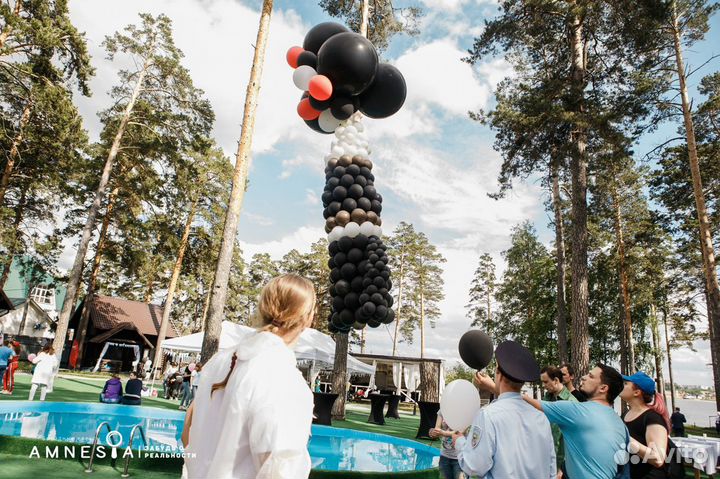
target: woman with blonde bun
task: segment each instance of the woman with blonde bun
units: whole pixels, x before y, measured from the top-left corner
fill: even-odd
[[[185,448],[184,478],[282,479],[287,478],[305,478],[310,474],[311,463],[307,447],[312,420],[313,396],[296,365],[296,360],[292,348],[302,332],[312,323],[315,306],[315,292],[311,281],[297,275],[289,274],[271,279],[260,292],[254,320],[257,331],[230,348],[216,353],[203,367],[203,378],[194,401],[187,412],[182,438]]]

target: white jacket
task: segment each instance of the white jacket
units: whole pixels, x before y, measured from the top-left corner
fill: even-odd
[[[308,477],[312,463],[307,448],[312,420],[313,396],[296,365],[294,353],[277,335],[267,332],[259,332],[244,339],[234,348],[218,352],[203,367],[201,381],[194,400],[192,420],[183,474],[183,478],[248,479],[303,479]],[[229,369],[233,352],[237,352],[237,362],[225,388],[210,395],[211,385],[223,381]]]
[[[35,366],[31,382],[48,386],[48,392],[51,392],[55,374],[57,373],[59,364],[56,356],[47,354],[41,351],[33,360],[32,362]]]

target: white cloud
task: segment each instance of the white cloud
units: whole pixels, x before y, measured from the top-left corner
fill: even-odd
[[[274,220],[263,215],[254,214],[249,212],[245,210],[241,212],[242,219],[246,219],[260,226],[270,226],[274,224]]]
[[[305,190],[306,194],[305,199],[305,204],[316,206],[321,204],[320,198],[315,190],[309,189],[309,188]]]
[[[248,261],[256,254],[261,253],[268,253],[274,259],[280,259],[288,252],[292,249],[296,249],[300,252],[309,252],[311,244],[315,242],[320,238],[326,236],[323,227],[314,224],[301,227],[284,237],[267,242],[259,243],[251,243],[240,240],[240,243],[244,258]]]
[[[403,54],[395,63],[406,79],[408,91],[406,104],[410,105],[432,103],[455,115],[465,116],[468,110],[474,110],[484,106],[490,97],[491,91],[475,74],[471,66],[460,61],[466,55],[453,40],[441,39],[420,46]]]

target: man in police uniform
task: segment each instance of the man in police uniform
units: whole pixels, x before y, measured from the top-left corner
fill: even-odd
[[[555,479],[557,474],[555,452],[550,424],[546,417],[523,400],[520,395],[521,386],[527,381],[537,381],[540,375],[539,366],[528,349],[513,341],[505,341],[496,348],[495,355],[497,366],[494,381],[478,371],[476,378],[480,388],[494,393],[498,398],[477,413],[466,437],[457,432],[453,435],[460,465],[466,475],[489,479]]]

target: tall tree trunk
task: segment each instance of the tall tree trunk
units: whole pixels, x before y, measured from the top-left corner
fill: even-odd
[[[653,349],[654,362],[656,373],[656,379],[658,391],[664,399],[665,393],[664,377],[662,367],[662,348],[660,344],[660,338],[657,314],[655,304],[651,304],[650,309],[650,313],[651,329]]]
[[[333,372],[332,377],[332,392],[338,394],[338,396],[333,405],[331,413],[333,419],[341,420],[345,419],[346,390],[347,378],[348,337],[348,333],[336,333],[334,337],[336,345],[335,351]]]
[[[197,207],[199,200],[199,195],[192,204],[187,217],[176,260],[173,270],[168,288],[162,319],[159,330],[155,350],[155,355],[153,363],[155,374],[159,373],[159,369],[162,358],[162,352],[161,345],[166,336],[170,318],[175,292],[182,267],[184,257],[195,216]]]
[[[365,338],[366,330],[367,329],[363,328],[361,330],[361,342],[360,340],[361,351],[360,349],[361,354],[364,353],[365,347]]]
[[[210,291],[207,291],[205,295],[205,299],[204,301],[202,315],[199,322],[196,321],[192,332],[198,332],[203,330],[209,308],[210,302]]]
[[[570,164],[572,183],[572,252],[571,256],[572,282],[571,306],[572,317],[571,360],[577,375],[583,375],[589,370],[588,302],[588,276],[587,255],[588,243],[587,220],[587,171],[588,163],[586,150],[587,140],[587,132],[581,117],[584,112],[584,92],[586,79],[584,52],[583,26],[579,11],[574,13],[570,22],[572,57],[572,112],[575,117],[571,139],[571,160]],[[576,2],[575,9],[579,8]]]
[[[369,0],[362,0],[361,11],[361,15],[360,34],[366,38],[368,37],[367,33],[369,20]]]
[[[20,225],[22,221],[24,211],[26,204],[26,190],[22,188],[19,200],[15,212],[13,223],[13,233],[14,237],[12,242],[8,249],[7,253],[8,257],[3,266],[2,274],[0,277],[0,291],[4,288],[6,282],[9,276],[15,254],[17,253],[17,249],[21,234],[20,231]]]
[[[398,283],[398,300],[397,313],[395,317],[395,333],[393,339],[393,343],[392,356],[396,355],[400,321],[401,317],[402,299],[403,284],[404,274],[404,270],[405,256],[401,254],[400,273]]]
[[[0,177],[0,206],[3,204],[5,196],[15,164],[19,155],[19,149],[24,139],[25,128],[29,121],[31,110],[31,102],[28,101],[23,110],[20,120],[18,132],[12,143],[9,153],[7,157],[7,161]]]
[[[720,391],[720,336],[717,332],[720,331],[720,287],[717,272],[713,240],[703,190],[691,109],[687,88],[681,42],[681,35],[676,8],[676,2],[673,2],[673,34],[677,71],[679,81],[688,151],[688,156],[692,178],[700,234],[705,276],[708,289],[709,309],[712,313],[708,318],[713,365],[714,386],[716,391]],[[720,411],[720,394],[716,394],[716,409]]]
[[[565,291],[566,269],[563,214],[561,201],[559,179],[559,160],[557,157],[557,151],[554,150],[551,162],[552,190],[552,202],[554,211],[555,225],[556,280],[556,298],[557,318],[556,323],[559,347],[558,348],[559,360],[560,364],[567,363],[568,358],[567,321],[567,315]],[[488,293],[488,319],[490,314],[489,303],[490,299]]]
[[[626,256],[620,204],[617,191],[613,185],[612,197],[614,213],[614,223],[617,246],[620,288],[622,312],[622,322],[624,330],[624,335],[627,360],[627,370],[629,374],[633,373],[636,367],[632,329],[631,308],[631,304],[626,262]]]
[[[6,41],[12,31],[12,25],[6,25],[4,29],[0,33],[0,51],[4,46]],[[24,2],[20,1],[21,0],[16,0],[13,12],[13,15],[18,18],[21,12],[21,8]],[[0,204],[2,204],[2,201],[0,201]]]
[[[238,222],[248,182],[248,173],[255,118],[266,47],[273,4],[273,0],[263,0],[261,13],[249,83],[247,87],[240,141],[237,149],[232,188],[224,225],[223,236],[217,263],[202,347],[201,357],[204,362],[218,351],[221,326],[226,299],[234,246],[237,233]]]
[[[440,402],[439,389],[438,385],[439,381],[439,369],[443,365],[435,362],[424,361],[420,363],[421,386],[421,393],[420,400],[430,402]]]
[[[89,322],[91,305],[94,300],[97,278],[99,273],[101,261],[107,239],[110,221],[114,208],[115,201],[120,187],[116,186],[108,196],[108,203],[106,209],[106,213],[104,217],[93,263],[93,267],[90,277],[85,301],[77,331],[76,336],[78,343],[78,351],[76,363],[77,367],[81,366],[84,353],[84,345]]]
[[[424,308],[424,292],[421,285],[420,300],[420,333],[421,341],[420,354],[420,358],[424,358],[425,343],[424,326],[425,311]]]
[[[53,344],[57,357],[61,358],[67,334],[68,324],[74,305],[74,301],[79,288],[85,258],[92,235],[96,218],[105,195],[105,191],[125,130],[136,101],[143,86],[149,64],[146,62],[139,74],[134,90],[124,112],[103,169],[99,184],[96,191],[94,200],[88,212],[88,216],[85,223],[72,269],[69,277],[66,295],[58,320],[55,338]]]
[[[668,377],[670,386],[671,394],[671,402],[672,410],[674,411],[676,404],[676,393],[673,372],[672,366],[672,362],[671,341],[669,335],[667,321],[667,312],[663,309],[663,319],[665,338],[666,352],[667,356],[668,368]]]

